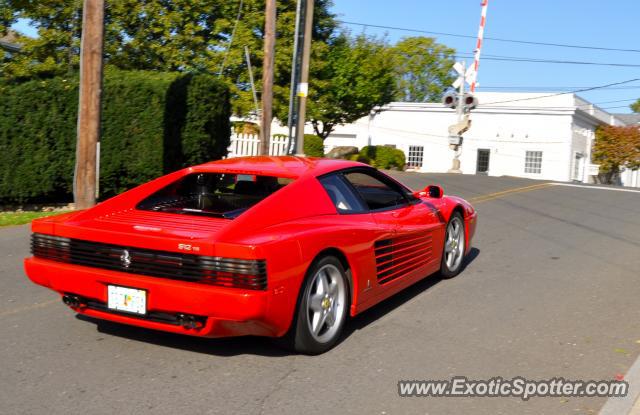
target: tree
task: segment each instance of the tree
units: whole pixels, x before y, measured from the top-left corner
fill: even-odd
[[[264,26],[264,0],[120,0],[109,2],[106,10],[105,27],[105,64],[121,69],[136,70],[174,71],[219,74],[232,85],[234,113],[245,114],[253,108],[248,74],[244,56],[244,45],[249,48],[256,79],[261,79],[262,63],[262,42]],[[0,33],[5,33],[17,18],[28,19],[38,31],[38,37],[22,39],[23,52],[2,65],[2,78],[10,80],[18,80],[67,74],[78,69],[83,0],[42,0],[38,1],[16,0],[0,0]],[[275,76],[275,85],[289,85],[290,75],[296,0],[278,0],[277,46]],[[332,0],[316,0],[313,36],[316,41],[327,42],[337,25],[329,10]],[[240,19],[235,23],[240,11]]]
[[[452,73],[452,68],[455,62],[455,50],[437,43],[434,38],[426,37],[410,37],[402,40],[393,47],[394,61],[395,66],[394,71],[397,81],[397,91],[394,99],[398,101],[415,102],[422,102],[439,100],[444,90],[451,85],[455,78]]]
[[[632,169],[640,168],[640,127],[632,126],[620,127],[622,126],[603,126],[596,129],[596,139],[594,145],[592,157],[594,161],[598,162],[600,166],[600,172],[603,176],[606,183],[611,183],[620,171],[620,167],[626,167]]]
[[[633,112],[640,113],[640,99],[639,99],[634,103],[630,105],[630,106]]]
[[[333,39],[328,46],[318,45],[314,52],[316,56],[313,60],[307,115],[307,119],[311,122],[317,135],[324,139],[332,132],[336,125],[351,123],[364,116],[368,115],[375,106],[383,105],[391,101],[395,92],[395,80],[393,74],[393,62],[391,50],[384,41],[362,35],[353,39],[343,34]]]

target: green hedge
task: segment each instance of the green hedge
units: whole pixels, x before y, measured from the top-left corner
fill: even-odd
[[[304,137],[304,144],[303,144],[305,156],[310,157],[324,157],[324,144],[322,139],[316,135],[310,134],[305,134]],[[287,136],[283,134],[274,134],[273,137],[276,138],[286,138]]]
[[[311,157],[324,157],[324,144],[322,139],[316,135],[310,134],[304,134],[304,152],[306,156]]]
[[[374,166],[380,169],[404,169],[406,163],[405,154],[401,150],[386,146],[364,146],[356,158],[359,161],[365,162]]]
[[[230,115],[229,92],[227,86],[213,77],[206,75],[184,75],[153,72],[130,72],[107,70],[104,79],[100,171],[100,192],[102,198],[111,196],[166,173],[185,166],[220,158],[226,155],[230,134]],[[29,202],[66,201],[71,200],[75,153],[78,95],[78,77],[70,77],[33,81],[12,85],[0,84],[0,204]]]

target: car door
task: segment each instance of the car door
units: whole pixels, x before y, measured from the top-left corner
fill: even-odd
[[[374,251],[378,285],[401,288],[435,271],[439,263],[438,249],[434,248],[441,242],[440,231],[443,225],[440,221],[435,208],[414,197],[409,190],[385,175],[373,169],[357,169],[344,173],[344,177],[354,188],[370,211],[381,231],[374,244]]]

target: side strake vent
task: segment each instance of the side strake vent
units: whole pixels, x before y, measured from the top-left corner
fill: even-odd
[[[374,246],[375,250],[378,283],[383,284],[404,276],[411,272],[420,268],[428,264],[432,259],[432,238],[430,234],[416,234],[390,239],[380,240],[375,242]]]
[[[129,273],[228,287],[258,290],[266,290],[267,284],[266,261],[203,256],[120,246],[34,233],[31,238],[31,252],[36,257],[56,261]]]

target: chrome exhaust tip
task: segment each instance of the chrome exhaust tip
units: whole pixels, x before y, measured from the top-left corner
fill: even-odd
[[[184,314],[178,314],[176,317],[179,325],[186,329],[198,329],[203,327],[203,325],[196,317],[196,316]]]
[[[64,295],[62,298],[63,303],[68,306],[72,308],[76,308],[80,306],[81,304],[80,298],[78,296],[70,295]]]

